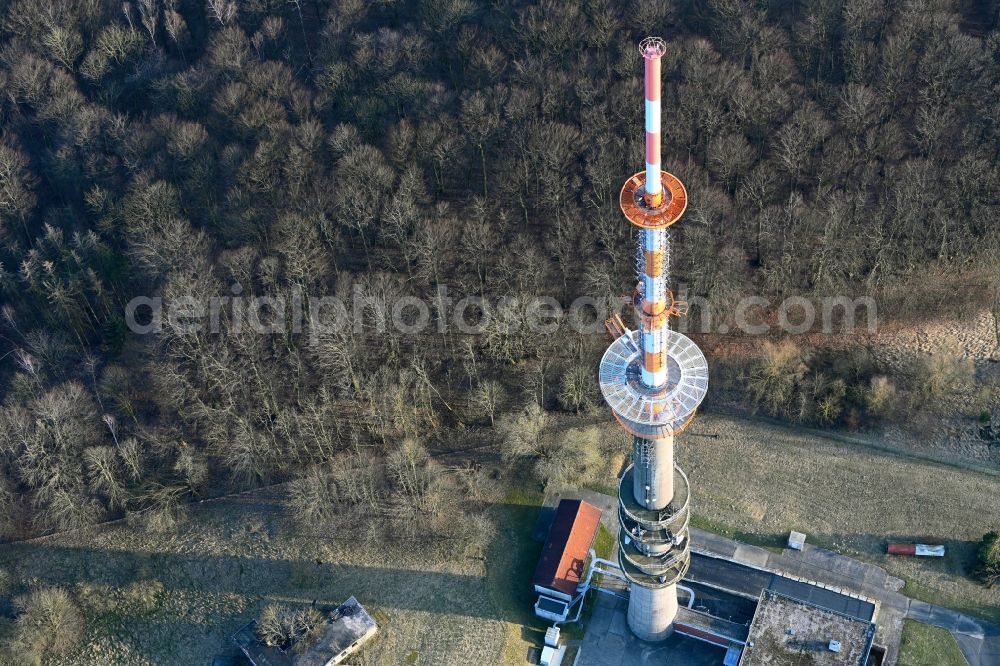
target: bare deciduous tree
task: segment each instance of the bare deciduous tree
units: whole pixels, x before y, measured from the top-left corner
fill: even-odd
[[[505,389],[501,383],[493,380],[485,380],[477,386],[471,398],[471,404],[473,408],[478,415],[484,415],[489,418],[491,426],[495,424],[495,416],[497,411],[504,401],[505,397]]]
[[[499,425],[501,436],[501,454],[505,460],[511,461],[521,458],[539,455],[543,451],[542,435],[547,423],[548,418],[546,413],[537,403],[530,403],[525,409],[518,413],[509,414],[504,416]]]
[[[33,190],[36,180],[28,169],[28,163],[25,155],[5,142],[0,142],[0,229],[6,229],[13,221],[27,234],[25,223],[36,203],[36,199]]]
[[[229,0],[206,0],[206,5],[210,15],[222,26],[227,26],[235,19],[238,10],[236,2]]]

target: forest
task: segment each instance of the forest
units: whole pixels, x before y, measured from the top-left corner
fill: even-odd
[[[641,38],[656,33],[669,43],[664,62],[664,166],[686,182],[691,205],[676,229],[672,279],[725,314],[743,296],[873,296],[883,318],[903,320],[994,307],[1000,282],[1000,14],[987,0],[683,0],[676,2],[592,0],[9,0],[0,6],[0,538],[13,539],[128,517],[160,530],[175,524],[191,500],[295,478],[292,497],[307,518],[323,518],[332,502],[403,507],[429,519],[410,529],[426,534],[455,529],[432,519],[462,489],[441,475],[427,451],[496,441],[508,457],[532,451],[547,413],[597,411],[596,364],[607,338],[559,323],[559,333],[536,334],[514,313],[475,335],[434,327],[418,333],[374,329],[372,318],[406,295],[432,302],[443,286],[453,296],[508,297],[515,305],[543,295],[566,305],[583,295],[612,304],[634,284],[634,239],[616,204],[622,182],[643,167]],[[239,311],[222,310],[218,330],[191,332],[171,322],[152,335],[137,335],[126,326],[126,306],[134,298],[290,297],[361,294],[350,323],[312,337],[289,327],[265,336],[241,324]],[[854,369],[851,381],[805,371],[799,353],[774,340],[765,349],[769,363],[749,369],[748,407],[826,425],[871,417],[893,397],[877,368]],[[809,362],[834,369],[845,365],[832,351]]]

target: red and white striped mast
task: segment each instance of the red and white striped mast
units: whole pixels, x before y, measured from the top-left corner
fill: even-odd
[[[645,194],[647,204],[652,208],[658,207],[662,202],[662,185],[660,181],[661,161],[661,59],[665,52],[665,43],[657,38],[646,38],[640,46],[645,63],[644,87],[645,91],[645,114],[646,182]]]
[[[645,315],[651,317],[646,326],[640,328],[644,354],[644,364],[642,370],[642,382],[650,387],[661,387],[666,381],[666,368],[663,357],[664,347],[664,332],[667,327],[667,317],[662,315],[666,309],[666,287],[667,233],[664,227],[647,228],[642,231],[641,247],[643,255],[642,292],[642,310]],[[661,174],[661,59],[665,51],[665,42],[656,38],[648,38],[640,45],[645,63],[645,158],[646,168],[643,199],[647,207],[655,210],[662,206],[664,195]]]

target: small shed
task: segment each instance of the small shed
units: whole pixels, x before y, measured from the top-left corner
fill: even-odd
[[[540,658],[540,666],[561,666],[566,653],[566,647],[553,647],[547,646],[543,648]]]
[[[534,590],[540,595],[535,605],[536,615],[552,621],[564,621],[568,615],[570,605],[585,574],[585,565],[591,548],[596,537],[602,512],[596,507],[580,499],[562,499],[558,506],[533,577]]]
[[[257,639],[256,631],[256,620],[242,627],[231,639],[246,656],[252,666],[333,666],[342,662],[357,651],[377,633],[377,623],[353,595],[347,601],[328,612],[326,621],[320,629],[316,638],[306,646],[293,644],[285,649],[266,645]]]
[[[806,539],[806,535],[800,532],[792,531],[789,536],[787,544],[788,548],[799,551],[802,551],[804,547]]]

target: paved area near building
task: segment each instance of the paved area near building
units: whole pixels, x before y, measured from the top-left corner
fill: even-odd
[[[580,654],[575,666],[683,666],[717,666],[723,662],[727,650],[693,639],[675,634],[663,642],[654,644],[641,641],[634,637],[628,629],[626,617],[627,601],[605,594],[598,594],[584,639],[580,643]]]
[[[704,564],[714,557],[716,561],[728,561],[763,572],[753,575],[767,577],[777,571],[786,577],[796,578],[864,598],[844,603],[853,604],[851,613],[861,615],[867,612],[869,601],[876,601],[878,630],[875,642],[887,647],[886,665],[896,663],[904,619],[910,619],[945,628],[953,634],[970,666],[997,666],[1000,662],[1000,626],[967,616],[952,610],[910,599],[902,593],[904,581],[890,575],[880,567],[807,544],[802,552],[786,550],[780,553],[738,542],[715,534],[691,528],[692,551],[702,558],[702,567],[692,566],[693,579],[746,594],[755,598],[766,585],[757,586],[755,592],[739,584],[739,576],[730,577],[734,570],[721,566],[705,568]],[[578,664],[615,665],[622,664],[665,663],[662,650],[667,644],[654,646],[636,641],[640,647],[632,646],[625,640],[625,650],[632,656],[616,662],[613,654],[599,657],[611,661],[584,661],[585,648]],[[583,499],[603,509],[602,521],[614,534],[617,530],[617,498],[588,491],[564,494]],[[791,585],[784,577],[778,583],[781,592],[795,596],[795,591],[782,586]],[[719,576],[729,577],[728,585],[711,581],[713,568]],[[829,603],[835,598],[822,591],[816,591]],[[547,498],[546,504],[555,505],[560,497]],[[722,663],[720,657],[707,663]],[[679,637],[682,642],[699,642]],[[820,599],[809,599],[825,606]],[[591,652],[596,644],[590,641]],[[653,662],[634,659],[655,659]],[[605,652],[611,646],[605,643]]]
[[[910,619],[941,627],[950,631],[956,639],[963,654],[972,666],[995,666],[1000,663],[1000,626],[972,618],[952,610],[916,600],[911,600],[905,616]]]
[[[765,570],[758,569],[717,557],[694,552],[692,559],[692,566],[685,579],[742,593],[755,597],[764,589],[801,600],[861,620],[870,621],[875,613],[875,605],[867,600],[855,598],[844,594],[850,590],[834,591],[791,579]]]

